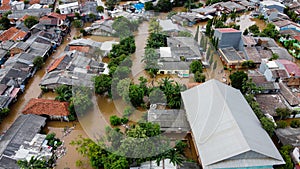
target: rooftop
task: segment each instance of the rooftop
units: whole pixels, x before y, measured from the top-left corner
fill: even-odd
[[[241,31],[231,28],[216,28],[218,29],[214,29],[222,33],[230,33],[235,32],[239,32]]]
[[[269,114],[273,116],[277,116],[276,112],[274,111],[278,108],[286,108],[286,107],[280,95],[276,94],[258,94],[257,96],[256,94],[256,99],[259,104],[260,107],[264,114]]]
[[[39,98],[32,98],[27,104],[21,113],[26,114],[47,115],[52,116],[65,116],[69,115],[68,106],[70,105],[66,102],[62,102],[54,100],[43,99]]]

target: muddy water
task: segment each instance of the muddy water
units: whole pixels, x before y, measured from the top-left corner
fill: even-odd
[[[48,121],[46,126],[45,127],[44,132],[48,133],[52,133],[54,132],[58,138],[64,141],[64,146],[68,147],[67,148],[67,152],[66,155],[61,158],[57,160],[57,165],[54,169],[63,169],[67,168],[74,169],[78,169],[83,168],[88,169],[92,169],[92,168],[89,164],[89,160],[85,157],[78,153],[75,146],[70,145],[71,141],[72,141],[81,136],[84,138],[88,137],[81,127],[80,123],[76,122],[69,123],[65,122],[52,121]],[[71,131],[69,135],[64,136],[64,128],[68,127],[72,127],[75,126],[74,130]],[[76,166],[76,161],[78,161],[79,160],[84,164],[80,167]]]
[[[266,26],[265,22],[262,20],[256,18],[252,18],[251,15],[250,17],[251,11],[248,11],[237,18],[238,22],[237,20],[236,24],[240,25],[240,30],[243,31],[250,26],[255,24],[261,29],[259,30],[263,30]]]

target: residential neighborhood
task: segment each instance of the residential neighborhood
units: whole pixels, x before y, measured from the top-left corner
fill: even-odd
[[[110,0],[59,0],[35,0],[13,1],[2,0],[0,4],[0,169],[30,169],[40,168],[71,169],[201,169],[233,168],[294,169],[300,168],[300,22],[300,2],[296,0],[153,0],[128,1]]]

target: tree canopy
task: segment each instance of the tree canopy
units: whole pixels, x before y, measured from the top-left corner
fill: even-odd
[[[248,80],[248,76],[247,73],[246,73],[243,71],[239,71],[235,72],[229,76],[229,77],[231,81],[231,86],[235,88],[240,90],[243,94],[244,93],[243,88],[243,86],[244,82]]]
[[[39,22],[37,17],[33,16],[28,16],[24,21],[25,26],[30,29],[30,28]]]

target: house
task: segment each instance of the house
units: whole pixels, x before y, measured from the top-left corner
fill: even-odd
[[[33,55],[37,57],[39,56],[44,58],[44,59],[50,56],[50,55],[52,51],[51,45],[42,43],[34,42],[30,45],[30,47],[27,52],[28,53]]]
[[[246,10],[246,7],[235,2],[229,1],[225,2],[221,2],[220,5],[221,7],[222,5],[223,11],[221,12],[229,13],[227,14],[234,12],[238,12],[238,13],[242,12]]]
[[[12,27],[7,30],[6,30],[0,34],[0,39],[1,43],[3,41],[11,40],[9,41],[22,41],[27,39],[30,35],[29,33],[18,29],[16,27]]]
[[[246,60],[241,57],[240,53],[239,53],[232,47],[228,47],[224,48],[219,48],[219,50],[220,58],[224,65],[229,68],[240,68],[242,67],[242,63]]]
[[[60,9],[60,14],[68,14],[77,13],[75,12],[79,13],[79,6],[78,2],[71,2],[73,3],[69,3],[63,4],[58,6],[59,11]]]
[[[147,117],[148,122],[159,124],[160,126],[161,131],[165,133],[170,133],[187,134],[187,133],[190,129],[189,125],[187,121],[186,115],[184,110],[178,109],[167,109],[169,110],[163,109],[159,109],[151,108],[148,110]]]
[[[30,46],[31,45],[25,42],[18,42],[14,44],[15,45],[10,48],[10,52],[11,56],[15,56],[14,55],[19,53],[26,52],[29,48]]]
[[[83,86],[87,87],[92,88],[94,87],[94,83],[92,80],[92,78],[96,75],[94,74],[90,74],[78,72],[61,70],[56,70],[48,73],[41,79],[40,86],[44,87],[50,90],[53,90],[59,86],[65,84],[63,85],[74,86]]]
[[[70,113],[68,109],[69,105],[68,102],[62,102],[54,100],[51,100],[39,98],[31,98],[25,107],[22,111],[23,114],[32,114],[46,116],[50,118],[51,119],[61,119],[59,120],[67,119],[67,117]]]
[[[279,2],[278,1],[268,0],[266,1],[261,1],[259,5],[259,11],[262,12],[266,10],[267,9],[277,9],[280,13],[284,13],[285,6]]]
[[[281,47],[269,47],[269,48],[272,52],[273,54],[277,54],[279,57],[279,59],[283,59],[291,61],[295,60],[294,59],[285,48]]]
[[[252,82],[256,84],[257,87],[261,87],[261,92],[259,93],[266,94],[270,94],[270,93],[274,94],[279,93],[280,89],[278,83],[271,81],[267,81],[266,77],[261,73],[257,70],[248,70],[248,76],[252,81]]]
[[[280,94],[284,97],[288,104],[290,106],[295,107],[293,106],[298,106],[299,104],[300,103],[298,98],[297,97],[286,85],[281,82],[279,82],[280,90]]]
[[[210,6],[206,6],[204,7],[193,9],[190,10],[193,12],[198,13],[205,16],[210,15],[215,15],[216,11],[217,11],[216,8],[214,8]]]
[[[241,36],[242,32],[238,30],[231,28],[218,28],[214,30],[214,37],[217,39],[218,43],[218,48],[223,48],[232,47],[236,49],[237,50],[239,49],[240,39],[241,41]],[[229,40],[230,38],[230,42]]]
[[[113,45],[115,45],[119,44],[119,42],[113,41],[106,41],[104,42],[103,42],[100,48],[101,51],[103,51],[102,58],[107,56],[112,49]]]
[[[171,19],[173,22],[183,26],[192,26],[197,23],[201,21],[208,20],[206,19],[211,19],[214,17],[210,15],[204,15],[197,13],[203,11],[200,9],[194,9],[195,12],[180,12],[175,15],[172,16]]]
[[[158,69],[159,69],[157,74],[176,74],[182,77],[189,77],[189,66],[191,62],[158,62]]]
[[[259,106],[264,114],[269,114],[274,117],[277,116],[276,111],[274,111],[278,108],[287,108],[287,107],[284,103],[284,98],[282,98],[282,96],[278,94],[259,94],[255,96],[257,103],[259,103]]]
[[[300,77],[300,67],[295,63],[288,60],[280,59],[279,59],[275,62],[278,62],[282,64],[285,68],[291,77]]]
[[[12,14],[10,14],[8,15],[8,19],[17,20],[25,16],[25,15],[38,17],[39,18],[46,15],[50,14],[52,9],[50,8],[41,8],[39,9],[32,9],[16,10],[12,10]]]
[[[173,20],[168,19],[166,20],[158,20],[160,27],[161,27],[163,32],[165,32],[170,35],[173,34],[177,33],[186,29],[180,27],[178,24],[175,24],[171,21]]]
[[[200,52],[200,47],[194,39],[195,38],[189,37],[167,37],[167,46],[170,47],[172,58],[174,58],[174,60],[180,61],[185,61],[202,60],[204,59],[201,53]]]
[[[190,125],[194,142],[196,148],[199,161],[204,169],[221,168],[271,168],[275,165],[285,164],[285,162],[278,151],[276,147],[267,133],[261,126],[260,122],[240,91],[217,80],[213,79],[181,93],[185,109],[187,114],[187,118]]]
[[[300,32],[300,25],[292,21],[288,20],[280,20],[272,23],[276,26],[275,27],[278,31],[291,30],[297,30],[295,31]]]
[[[278,82],[286,79],[290,77],[288,72],[287,72],[285,68],[280,62],[274,61],[265,61],[263,62],[262,62],[259,68],[259,72],[261,73],[266,77],[267,81]]]
[[[91,27],[87,27],[83,29],[89,33],[89,34],[103,36],[113,36],[115,34],[115,30],[113,30],[112,25],[114,21],[112,20],[99,20],[101,21],[96,21],[93,23],[92,23]]]
[[[81,15],[83,20],[88,21],[92,21],[100,19],[100,17],[98,13],[96,8],[97,6],[97,2],[95,1],[88,1],[84,2],[81,6]],[[96,17],[94,18],[90,18],[90,14],[92,14]]]
[[[17,164],[17,160],[25,160],[25,159],[29,160],[32,156],[50,157],[53,154],[44,149],[41,149],[41,146],[44,140],[43,137],[41,142],[40,138],[38,134],[45,125],[46,123],[46,118],[36,115],[25,115],[21,114],[14,122],[1,138],[0,143],[0,168],[10,169],[14,169],[19,168]],[[24,150],[23,151],[25,156],[20,156],[20,151]]]
[[[299,140],[300,132],[300,128],[295,128],[287,127],[285,128],[279,128],[275,130],[276,135],[280,142],[281,143],[284,145],[291,145],[295,147],[299,147],[300,145]]]

